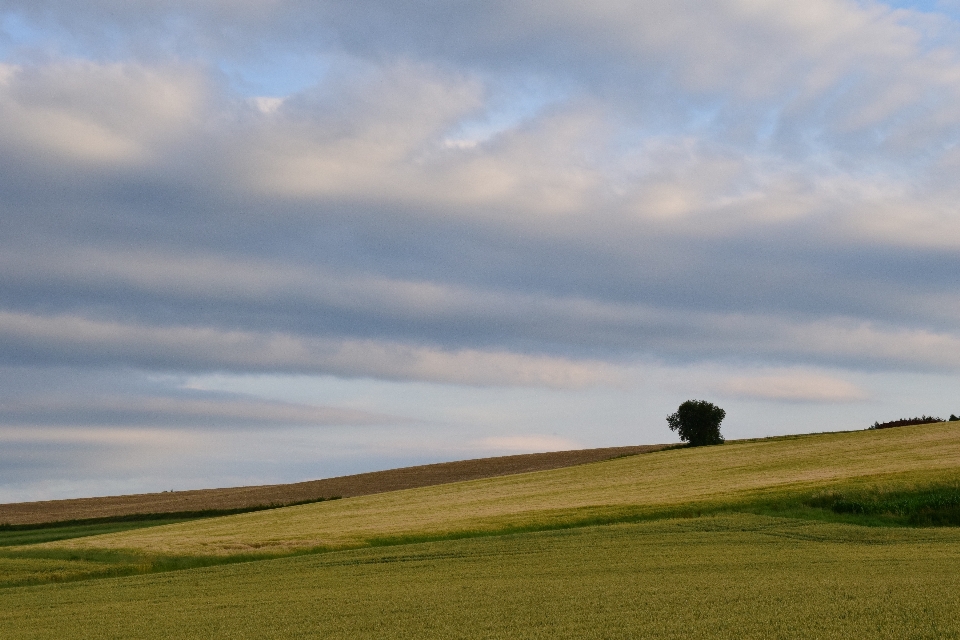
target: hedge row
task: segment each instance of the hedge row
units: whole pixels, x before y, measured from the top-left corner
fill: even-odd
[[[937,417],[922,415],[924,416],[880,423],[876,422],[868,429],[881,429],[895,427],[946,422],[947,420]],[[956,421],[960,420],[956,415],[950,414],[949,421]]]

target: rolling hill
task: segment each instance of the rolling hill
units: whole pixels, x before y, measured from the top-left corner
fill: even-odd
[[[893,490],[958,480],[960,467],[960,424],[946,423],[877,431],[834,433],[735,442],[724,446],[669,450],[546,471],[518,474],[362,496],[349,499],[195,521],[166,526],[48,543],[47,548],[79,550],[133,550],[154,555],[189,555],[274,554],[318,548],[329,550],[382,543],[386,539],[420,539],[503,531],[545,529],[595,522],[614,522],[693,510],[701,511],[788,495],[878,487]]]
[[[106,637],[553,638],[960,637],[960,528],[926,525],[960,523],[960,427],[947,423],[871,431],[821,434],[731,442],[722,446],[666,450],[566,467],[371,494],[318,503],[2,548],[0,554],[0,624],[3,638]]]
[[[423,465],[287,484],[265,485],[103,497],[0,504],[0,524],[37,524],[64,521],[115,518],[146,514],[152,515],[227,510],[253,510],[265,506],[317,501],[322,498],[358,496],[461,481],[552,469],[661,450],[672,445],[640,445],[505,456]]]

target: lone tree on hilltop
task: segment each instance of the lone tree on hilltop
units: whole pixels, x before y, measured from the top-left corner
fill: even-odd
[[[678,432],[680,439],[687,442],[692,446],[700,446],[718,444],[722,444],[724,439],[720,432],[720,425],[726,414],[725,410],[709,402],[701,400],[689,400],[682,403],[676,412],[666,417],[670,429]]]

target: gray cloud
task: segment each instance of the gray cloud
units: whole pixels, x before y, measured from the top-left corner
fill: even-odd
[[[239,399],[220,399],[180,397],[133,397],[129,396],[82,398],[59,397],[47,395],[41,398],[22,399],[0,404],[0,424],[17,426],[26,425],[60,425],[189,426],[206,428],[215,426],[274,425],[354,425],[387,424],[407,421],[402,418],[334,407],[320,407]]]
[[[729,412],[730,437],[861,426],[902,415],[958,411],[946,404],[960,363],[960,186],[960,55],[957,16],[840,0],[766,1],[424,2],[420,0],[0,1],[0,497],[25,498],[283,481],[519,449],[668,440],[662,417],[684,399],[715,394]]]
[[[13,364],[46,363],[56,365],[123,365],[151,369],[197,371],[210,370],[329,373],[339,375],[483,385],[493,384],[573,387],[615,381],[617,377],[610,367],[601,362],[579,362],[557,357],[516,354],[504,351],[480,351],[468,349],[449,351],[380,341],[336,340],[300,336],[277,332],[263,333],[190,326],[160,327],[99,321],[73,316],[46,317],[0,312],[0,337]]]
[[[0,399],[9,420],[64,425],[75,415],[99,424],[166,424],[366,424],[381,414],[185,396],[142,378],[131,387],[118,372],[301,374],[473,387],[578,390],[624,387],[638,362],[731,363],[761,368],[832,367],[866,371],[955,373],[960,362],[960,219],[956,214],[960,126],[960,61],[956,23],[946,16],[829,0],[793,5],[775,2],[219,2],[37,2],[0,1],[0,363],[9,370],[46,370],[21,382],[11,373]],[[725,393],[755,399],[844,401],[861,397],[840,375],[767,379],[744,371]],[[88,402],[81,391],[40,400],[48,381],[95,377]]]
[[[34,364],[0,366],[0,428],[7,438],[53,443],[63,434],[72,434],[70,442],[95,432],[100,434],[82,442],[97,444],[99,438],[115,438],[120,444],[142,432],[147,437],[161,437],[164,430],[189,438],[189,431],[212,429],[221,433],[230,429],[244,430],[265,428],[274,432],[290,428],[333,430],[342,427],[400,426],[418,424],[421,420],[390,412],[365,410],[354,407],[351,402],[331,402],[318,395],[306,401],[269,400],[244,393],[210,391],[196,388],[180,373],[160,374],[123,366],[115,367],[84,363],[80,367]]]

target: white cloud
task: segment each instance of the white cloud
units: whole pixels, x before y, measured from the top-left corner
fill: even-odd
[[[677,395],[719,389],[759,412],[771,402],[789,402],[794,416],[844,414],[843,425],[867,423],[864,405],[884,402],[862,373],[956,372],[960,366],[957,181],[960,164],[960,28],[945,16],[893,9],[881,3],[822,0],[499,1],[447,4],[428,1],[146,2],[14,0],[1,6],[25,28],[7,30],[0,80],[0,358],[12,367],[60,370],[62,380],[127,369],[203,375],[306,374],[381,391],[391,385],[450,394],[449,422],[482,424],[487,431],[457,435],[457,446],[502,432],[501,450],[568,448],[578,437],[572,428],[553,441],[523,432],[551,433],[547,412],[517,410],[510,396],[537,397],[541,410],[566,397],[562,419],[586,393],[609,394],[624,425],[635,405],[629,395],[634,364],[653,360],[678,369]],[[62,398],[17,410],[61,424],[72,411],[113,425],[157,415],[167,427],[198,421],[286,424],[365,424],[371,394],[356,393],[349,416],[321,401],[314,407],[166,398],[167,390],[127,383],[106,375],[86,403]],[[5,407],[48,386],[9,375],[20,391],[0,390]],[[646,401],[659,427],[670,402],[651,391]],[[688,375],[686,368],[722,369],[723,376]],[[377,446],[400,450],[400,436]]]
[[[960,336],[951,333],[897,328],[881,328],[866,322],[831,322],[825,321],[794,325],[785,331],[785,335],[798,347],[806,346],[811,351],[840,358],[851,356],[868,361],[886,362],[901,362],[908,365],[922,365],[956,371],[960,362]]]
[[[582,448],[580,444],[570,439],[556,436],[530,434],[532,435],[498,436],[485,438],[472,443],[476,449],[529,453],[571,450]]]
[[[60,161],[101,164],[141,162],[155,157],[155,147],[169,145],[173,138],[179,138],[200,114],[204,91],[198,73],[185,69],[153,68],[137,64],[104,64],[75,60],[39,66],[6,66],[0,84],[0,145],[21,155],[43,161],[55,158]]]
[[[261,129],[240,132],[242,146],[234,154],[239,182],[257,194],[314,200],[345,199],[369,205],[422,207],[441,216],[487,216],[493,206],[509,216],[582,212],[602,189],[602,175],[584,158],[592,151],[599,151],[611,134],[602,111],[581,105],[552,111],[532,121],[513,124],[482,144],[449,138],[446,133],[457,123],[470,118],[484,106],[482,85],[477,78],[445,75],[427,66],[399,65],[376,70],[358,79],[320,87],[297,100],[287,99],[284,110]],[[330,103],[327,92],[341,94],[339,102]]]
[[[285,109],[264,130],[247,132],[240,170],[244,173],[245,182],[268,193],[290,196],[334,196],[347,195],[375,201],[407,191],[408,172],[415,167],[417,159],[431,145],[438,145],[444,132],[456,121],[481,105],[481,86],[460,76],[446,76],[429,67],[400,63],[346,79],[336,79],[295,99],[287,99]]]
[[[283,104],[287,98],[281,97],[258,96],[250,99],[250,103],[260,112],[267,115],[275,113]]]
[[[791,372],[731,377],[716,387],[718,391],[740,398],[789,402],[820,402],[829,403],[862,401],[868,399],[868,393],[853,383],[834,377],[813,372],[796,371]]]
[[[341,346],[330,360],[332,368],[375,377],[416,379],[458,384],[538,386],[575,389],[601,384],[618,384],[619,376],[616,367],[598,361],[580,361],[548,356],[533,356],[500,351],[483,351],[472,349],[449,351],[363,341],[349,341]]]

